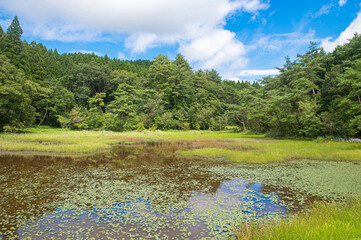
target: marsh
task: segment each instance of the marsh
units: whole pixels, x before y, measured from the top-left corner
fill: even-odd
[[[234,237],[234,228],[242,221],[249,221],[256,218],[274,219],[287,217],[305,208],[316,199],[337,200],[361,193],[361,164],[352,162],[336,162],[301,160],[281,163],[249,164],[178,155],[176,151],[189,149],[193,146],[188,143],[173,143],[157,144],[153,141],[134,144],[122,144],[114,146],[112,150],[89,156],[68,157],[39,155],[4,155],[0,157],[0,210],[0,236],[5,239],[57,239],[61,238],[114,239],[136,239],[140,238],[161,239],[199,239],[230,238]]]

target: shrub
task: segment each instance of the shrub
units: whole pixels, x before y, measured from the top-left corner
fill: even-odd
[[[4,126],[3,128],[3,132],[8,133],[15,133],[24,132],[22,131],[25,127],[25,122],[20,122],[18,123],[13,123],[12,126],[8,125]]]
[[[152,124],[152,126],[148,129],[151,131],[155,131],[157,129],[157,125],[156,124]]]
[[[187,131],[191,130],[190,129],[190,124],[188,123],[184,123],[183,125],[183,129]]]
[[[3,131],[6,133],[15,133],[19,130],[15,127],[12,127],[12,126],[7,125],[3,127]]]
[[[138,125],[137,131],[140,132],[144,131],[145,129],[143,122],[139,122]]]
[[[238,126],[227,126],[226,125],[225,130],[235,132],[241,132],[242,130],[243,129]]]

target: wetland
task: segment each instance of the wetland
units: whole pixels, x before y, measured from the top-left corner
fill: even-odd
[[[178,153],[213,147],[242,151],[255,151],[254,147],[245,147],[245,142],[241,141],[241,145],[230,139],[207,140],[155,141],[128,138],[104,151],[90,155],[59,156],[48,154],[39,155],[3,154],[0,158],[0,239],[181,239],[236,239],[235,229],[242,222],[249,222],[258,219],[274,220],[287,218],[305,209],[315,201],[341,201],[349,197],[361,195],[361,166],[359,162],[313,160],[301,159],[290,161],[255,164],[233,162],[226,158],[207,158],[200,156],[185,156]],[[253,138],[245,141],[254,142]]]

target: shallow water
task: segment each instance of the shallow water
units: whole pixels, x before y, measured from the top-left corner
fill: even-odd
[[[35,156],[0,156],[0,239],[79,239],[148,239],[208,239],[232,237],[232,228],[241,222],[257,218],[275,218],[284,216],[306,206],[310,201],[321,198],[332,199],[339,199],[351,194],[359,194],[361,190],[361,164],[314,161],[301,161],[278,164],[250,165],[238,164],[221,161],[179,157],[175,153],[179,146],[168,144],[152,145],[120,146],[110,152],[91,157],[78,158]]]

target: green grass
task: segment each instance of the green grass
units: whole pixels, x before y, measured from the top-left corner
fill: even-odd
[[[201,156],[211,158],[222,158],[237,162],[259,163],[274,162],[278,162],[296,159],[339,160],[348,161],[361,161],[361,144],[357,143],[332,142],[324,143],[320,143],[312,141],[298,140],[282,140],[266,138],[262,135],[250,135],[242,133],[202,131],[162,131],[126,132],[96,131],[78,131],[44,127],[26,129],[27,133],[14,134],[6,133],[0,134],[0,151],[10,152],[63,153],[92,153],[111,148],[111,145],[121,142],[130,142],[139,140],[150,141],[183,142],[189,145],[199,144],[192,149],[178,151],[178,154],[189,156]]]
[[[349,161],[361,161],[361,144],[357,143],[332,142],[326,143],[319,143],[311,141],[291,140],[278,140],[256,139],[252,142],[240,142],[239,144],[241,148],[247,148],[250,150],[239,150],[220,148],[215,147],[190,150],[183,151],[179,151],[179,154],[190,156],[201,156],[213,158],[224,158],[232,161],[239,162],[257,163],[276,162],[298,159],[338,160]]]
[[[324,239],[361,239],[361,200],[360,199],[351,199],[345,202],[335,202],[331,203],[317,202],[314,205],[304,212],[297,214],[291,218],[287,219],[267,221],[265,220],[254,223],[242,223],[235,231],[237,238],[245,240],[249,239],[306,239],[308,240],[313,239],[317,240]]]
[[[26,152],[30,151],[35,152],[68,153],[91,153],[110,148],[112,144],[127,141],[127,139],[134,139],[153,140],[170,141],[200,139],[224,139],[247,138],[257,138],[264,137],[261,135],[249,135],[237,133],[204,131],[166,131],[122,132],[100,131],[79,131],[64,129],[44,127],[38,128],[30,128],[26,129],[26,133],[4,133],[0,134],[0,151],[21,151]]]
[[[91,153],[103,149],[109,148],[111,144],[118,142],[118,141],[112,139],[113,134],[109,132],[78,131],[76,131],[57,129],[39,128],[41,129],[28,129],[29,133],[13,134],[0,134],[0,149],[4,151],[29,151],[42,152],[65,153]]]

